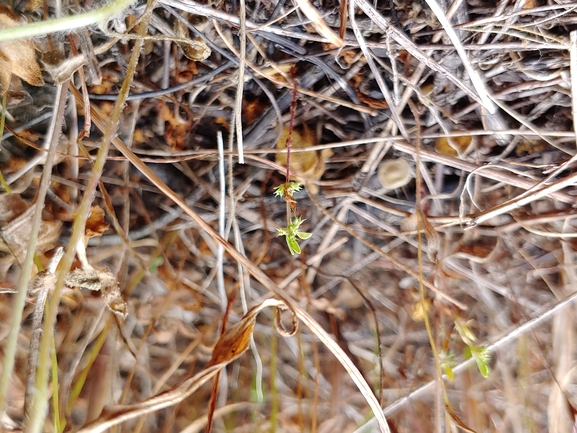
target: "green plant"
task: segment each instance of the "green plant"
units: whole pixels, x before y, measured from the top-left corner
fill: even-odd
[[[286,228],[278,228],[279,236],[285,236],[286,240],[289,250],[292,255],[302,253],[296,237],[303,240],[310,238],[313,233],[303,232],[298,229],[304,221],[301,217],[296,216],[291,219]]]
[[[281,197],[287,202],[287,226],[283,228],[278,228],[278,236],[285,236],[288,247],[291,254],[292,255],[301,253],[301,249],[298,243],[297,238],[304,240],[309,238],[313,235],[311,233],[300,231],[300,227],[304,221],[301,217],[295,216],[291,218],[291,213],[296,211],[296,201],[294,198],[293,194],[301,190],[302,186],[299,182],[293,181],[289,181],[277,187],[274,192],[277,197]]]
[[[480,372],[483,377],[487,378],[490,371],[489,364],[491,356],[486,347],[475,345],[476,337],[474,333],[467,323],[457,320],[454,325],[462,340],[467,346],[464,351],[465,358],[473,358],[475,361]]]
[[[448,380],[451,381],[454,379],[454,374],[453,369],[457,364],[454,358],[454,355],[452,351],[446,351],[441,351],[439,356],[440,360],[440,364]]]
[[[286,181],[275,189],[274,194],[278,197],[282,197],[286,203],[287,226],[283,228],[278,228],[278,236],[285,236],[289,250],[292,255],[301,253],[301,249],[299,244],[297,238],[304,240],[311,237],[312,233],[305,232],[298,230],[305,220],[298,216],[292,216],[293,213],[296,213],[296,201],[294,198],[294,194],[302,189],[302,184],[296,181],[290,181],[290,160],[294,119],[295,114],[297,93],[295,84],[293,91],[293,98],[291,104],[291,115],[286,142],[287,155],[286,164]]]
[[[274,193],[277,197],[281,197],[289,203],[296,203],[293,196],[295,192],[302,190],[302,185],[298,182],[294,181],[290,181],[283,184],[279,186],[275,189]]]

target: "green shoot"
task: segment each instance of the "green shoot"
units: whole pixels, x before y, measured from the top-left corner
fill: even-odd
[[[476,337],[473,331],[466,322],[459,320],[455,321],[455,326],[462,340],[467,346],[467,347],[464,351],[465,358],[469,358],[473,357],[482,376],[486,378],[488,377],[490,370],[489,365],[491,356],[486,347],[475,345]]]
[[[488,378],[490,371],[489,364],[491,356],[489,352],[486,347],[467,346],[464,352],[465,357],[468,358],[473,357],[481,374],[484,378]]]
[[[278,236],[285,236],[288,247],[291,254],[292,255],[301,253],[301,250],[297,240],[297,238],[305,240],[311,237],[313,233],[303,232],[298,230],[304,221],[301,217],[294,216],[286,228],[278,228]]]
[[[286,172],[286,182],[274,189],[275,196],[284,198],[286,205],[286,212],[287,226],[283,228],[278,228],[278,236],[285,236],[289,251],[292,255],[301,253],[301,249],[297,239],[305,240],[311,237],[313,233],[303,232],[298,229],[305,220],[298,216],[291,216],[296,213],[296,206],[297,202],[294,198],[294,193],[300,191],[303,185],[296,181],[290,181],[290,153],[292,141],[292,135],[297,99],[297,88],[295,83],[293,90],[293,98],[291,104],[291,113],[288,136],[286,142],[287,153]]]
[[[452,351],[447,352],[443,350],[440,354],[441,367],[450,382],[454,379],[454,374],[453,369],[457,364],[454,358],[454,355]]]

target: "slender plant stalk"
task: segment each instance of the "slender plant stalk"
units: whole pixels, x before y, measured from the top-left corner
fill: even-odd
[[[271,333],[270,352],[270,372],[269,370],[271,393],[271,401],[270,424],[270,433],[276,433],[278,421],[279,400],[278,395],[278,390],[276,386],[277,368],[278,337],[275,331]],[[274,322],[272,325],[274,331]]]
[[[0,42],[5,41],[46,35],[58,32],[65,32],[79,28],[91,26],[97,24],[102,27],[105,25],[108,20],[121,13],[136,0],[114,0],[107,3],[103,6],[95,10],[89,12],[67,16],[66,17],[43,21],[11,27],[4,28],[0,30]]]
[[[54,335],[52,335],[51,344],[52,371],[51,372],[53,380],[53,395],[52,404],[54,416],[53,423],[55,433],[56,432],[61,432],[65,429],[65,424],[60,416],[59,405],[59,389],[58,368],[56,346]]]
[[[295,80],[293,90],[293,95],[290,108],[290,112],[289,131],[286,143],[287,153],[286,179],[287,185],[290,180],[290,158],[292,143],[292,135],[294,127],[294,122],[296,110],[297,100],[297,84]]]
[[[421,143],[419,113],[413,102],[409,99],[408,104],[414,116],[416,124],[416,189],[415,210],[417,217],[417,242],[418,246],[417,251],[418,275],[419,289],[421,308],[423,312],[423,317],[429,341],[435,362],[436,377],[441,388],[445,405],[450,408],[450,405],[443,376],[441,362],[427,309],[428,307],[425,295],[425,289],[423,273],[422,248],[423,242],[422,236],[424,228],[422,219],[423,215],[421,207],[422,180],[420,168],[420,153]],[[440,406],[436,408],[442,413]],[[437,419],[438,426],[441,420]]]
[[[295,80],[294,84],[292,102],[291,100],[290,112],[289,131],[286,143],[287,154],[286,173],[286,186],[285,191],[287,191],[290,180],[290,161],[292,142],[292,137],[294,126],[294,122],[296,110],[297,98],[297,85]],[[289,227],[291,220],[291,204],[295,201],[292,197],[285,193],[286,209],[287,227]]]
[[[5,92],[2,97],[2,113],[0,117],[0,147],[2,143],[2,137],[4,133],[5,125],[5,117],[7,102],[7,92]],[[4,189],[7,193],[11,193],[11,190],[0,170],[0,184]]]

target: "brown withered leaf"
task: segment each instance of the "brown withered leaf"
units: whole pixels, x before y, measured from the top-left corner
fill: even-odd
[[[241,356],[248,348],[253,333],[257,315],[262,309],[272,306],[276,306],[282,309],[286,307],[284,303],[275,299],[268,299],[261,304],[254,307],[246,313],[242,319],[234,325],[229,328],[219,339],[213,350],[213,354],[208,366],[219,364],[225,362],[229,363]]]
[[[159,110],[158,114],[160,118],[166,122],[164,138],[166,144],[170,146],[174,150],[182,150],[184,147],[186,142],[186,138],[189,132],[192,121],[181,118],[177,116],[175,110],[160,100],[159,105]]]
[[[0,229],[2,236],[0,243],[0,251],[11,251],[20,261],[24,257],[30,236],[32,225],[32,220],[36,209],[34,205],[29,206],[28,203],[15,194],[5,194],[0,196],[0,210],[5,209],[6,213],[2,212],[0,220]],[[55,245],[60,234],[61,221],[49,221],[43,220],[40,224],[38,235],[37,250],[39,253],[43,253],[51,249]]]
[[[243,98],[242,104],[243,106],[242,111],[243,121],[248,125],[252,124],[256,120],[261,117],[262,114],[267,107],[265,103],[258,98],[249,98]]]
[[[36,60],[36,55],[33,42],[29,39],[20,39],[18,40],[0,42],[0,78],[1,94],[6,93],[10,85],[12,75],[17,76],[31,85],[36,86],[41,86],[45,84],[38,64]],[[12,27],[19,24],[14,15],[7,7],[0,5],[0,28]]]
[[[99,237],[109,228],[110,224],[105,221],[105,213],[103,209],[99,206],[92,206],[90,214],[86,222],[85,231],[86,238]]]
[[[25,201],[21,198],[19,194],[6,194],[0,197],[0,227],[3,227],[4,225],[9,223],[18,216],[25,212],[28,207]]]
[[[479,237],[473,237],[465,235],[458,243],[455,252],[460,257],[464,257],[476,263],[483,263],[489,260],[497,253],[500,240],[498,237],[487,236]]]
[[[207,59],[211,53],[210,49],[202,39],[191,39],[190,37],[188,28],[180,20],[175,20],[174,27],[175,34],[180,40],[176,41],[178,46],[180,47],[184,54],[189,60],[200,61]]]

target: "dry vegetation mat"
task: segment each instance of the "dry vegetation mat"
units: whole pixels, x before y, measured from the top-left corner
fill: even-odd
[[[577,5],[565,0],[394,0],[375,2],[364,0],[106,0],[9,0],[0,6],[0,430],[34,432],[427,432],[460,431],[565,432],[577,429],[576,352],[577,243],[576,173]]]

